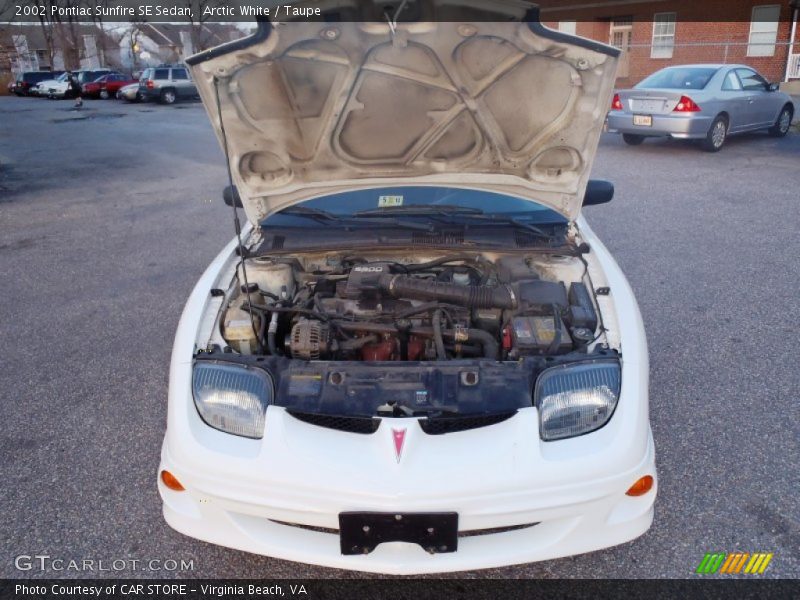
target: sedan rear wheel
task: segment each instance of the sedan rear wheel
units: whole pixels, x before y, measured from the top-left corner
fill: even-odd
[[[105,100],[109,99],[110,96],[108,90],[106,89],[102,89],[99,94],[100,98]]]
[[[785,106],[782,110],[773,126],[769,130],[769,134],[775,137],[784,137],[788,132],[792,121],[793,113],[791,107]]]
[[[645,138],[644,136],[633,134],[626,134],[628,133],[622,135],[624,142],[629,145],[636,146],[642,144]]]
[[[713,122],[702,144],[704,150],[711,152],[718,152],[723,146],[727,137],[728,123],[724,116],[717,116]]]

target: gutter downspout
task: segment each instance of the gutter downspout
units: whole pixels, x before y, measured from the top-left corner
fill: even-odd
[[[799,9],[794,7],[792,19],[792,24],[788,49],[787,60],[784,79],[784,83],[789,81],[789,72],[791,64],[791,59],[795,42],[798,17]]]

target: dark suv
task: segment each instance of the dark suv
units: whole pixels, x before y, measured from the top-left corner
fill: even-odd
[[[173,65],[161,65],[161,66],[145,69],[139,80],[139,88],[140,96],[146,100],[156,99],[167,104],[171,104],[182,98],[193,98],[197,96],[197,90],[189,75],[187,68],[183,66]]]
[[[56,78],[61,75],[64,71],[28,71],[19,73],[15,81],[13,90],[16,95],[21,96],[29,95],[32,88],[37,84],[42,81]]]

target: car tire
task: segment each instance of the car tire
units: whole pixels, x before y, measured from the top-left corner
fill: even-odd
[[[781,111],[775,123],[768,131],[769,134],[774,137],[783,137],[787,135],[791,125],[793,114],[792,106],[786,105]]]
[[[110,98],[109,92],[105,89],[101,89],[103,90],[100,90],[99,95],[100,99],[106,100]]]
[[[161,103],[168,104],[174,104],[177,99],[177,95],[175,90],[170,89],[166,89],[161,91],[160,98]]]
[[[724,145],[727,138],[728,128],[728,121],[724,116],[720,115],[715,118],[710,127],[705,139],[702,142],[702,148],[708,152],[718,152]]]
[[[628,145],[635,146],[641,145],[644,141],[645,137],[640,135],[632,134],[627,134],[622,134],[624,142]]]

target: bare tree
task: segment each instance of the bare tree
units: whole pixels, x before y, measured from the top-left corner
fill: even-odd
[[[190,16],[189,18],[191,27],[190,32],[193,52],[199,52],[205,50],[214,45],[213,37],[206,23],[213,18],[211,14],[204,14],[207,8],[216,8],[226,5],[226,0],[185,0],[185,4],[190,10]]]
[[[54,26],[50,16],[50,12],[49,7],[51,3],[46,0],[33,0],[34,4],[37,8],[38,19],[42,32],[45,43],[49,64],[52,70],[55,64],[55,59],[56,51],[54,35]]]

